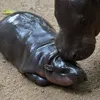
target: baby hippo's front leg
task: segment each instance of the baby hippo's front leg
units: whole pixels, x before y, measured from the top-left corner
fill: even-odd
[[[34,84],[36,84],[43,87],[47,86],[51,84],[53,84],[47,80],[48,79],[43,78],[40,76],[35,74],[25,73],[25,76],[30,80],[34,82],[36,83]]]

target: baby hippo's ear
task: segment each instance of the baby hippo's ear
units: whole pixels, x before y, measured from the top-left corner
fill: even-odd
[[[52,73],[53,69],[53,66],[51,65],[46,64],[44,67],[47,71],[51,71]]]

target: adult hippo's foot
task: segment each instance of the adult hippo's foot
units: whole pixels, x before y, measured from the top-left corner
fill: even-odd
[[[38,75],[34,74],[25,73],[25,75],[28,79],[32,81],[36,84],[43,87],[48,86],[51,84],[53,84],[47,80],[48,79],[43,78]]]

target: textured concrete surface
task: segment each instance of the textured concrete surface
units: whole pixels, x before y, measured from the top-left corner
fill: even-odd
[[[51,86],[43,88],[36,85],[28,80],[19,73],[15,67],[8,62],[3,58],[2,54],[0,54],[0,100],[100,100],[100,40],[99,38],[100,36],[97,36],[97,41],[96,48],[92,56],[87,59],[83,61],[79,62],[84,70],[85,70],[88,76],[88,81],[84,83],[79,86],[70,88],[64,88],[57,86]],[[28,11],[39,14],[49,21],[54,27],[57,31],[59,29],[53,13],[54,13],[54,0],[1,0],[0,3],[0,19],[1,19],[6,16],[2,15],[2,11],[5,9],[12,9],[18,11]]]

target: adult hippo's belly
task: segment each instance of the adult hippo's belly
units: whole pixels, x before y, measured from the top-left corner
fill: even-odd
[[[55,31],[49,23],[41,17],[38,16],[34,14],[32,14],[28,12],[16,12],[3,19],[0,23],[0,52],[17,68],[20,73],[22,73],[28,77],[26,78],[28,78],[33,81],[37,84],[42,86],[46,86],[52,83],[64,86],[68,86],[73,84],[82,82],[86,79],[86,75],[82,69],[75,64],[71,64],[63,61],[61,57],[60,57],[58,53],[55,45],[55,41],[54,41],[56,36]]]

